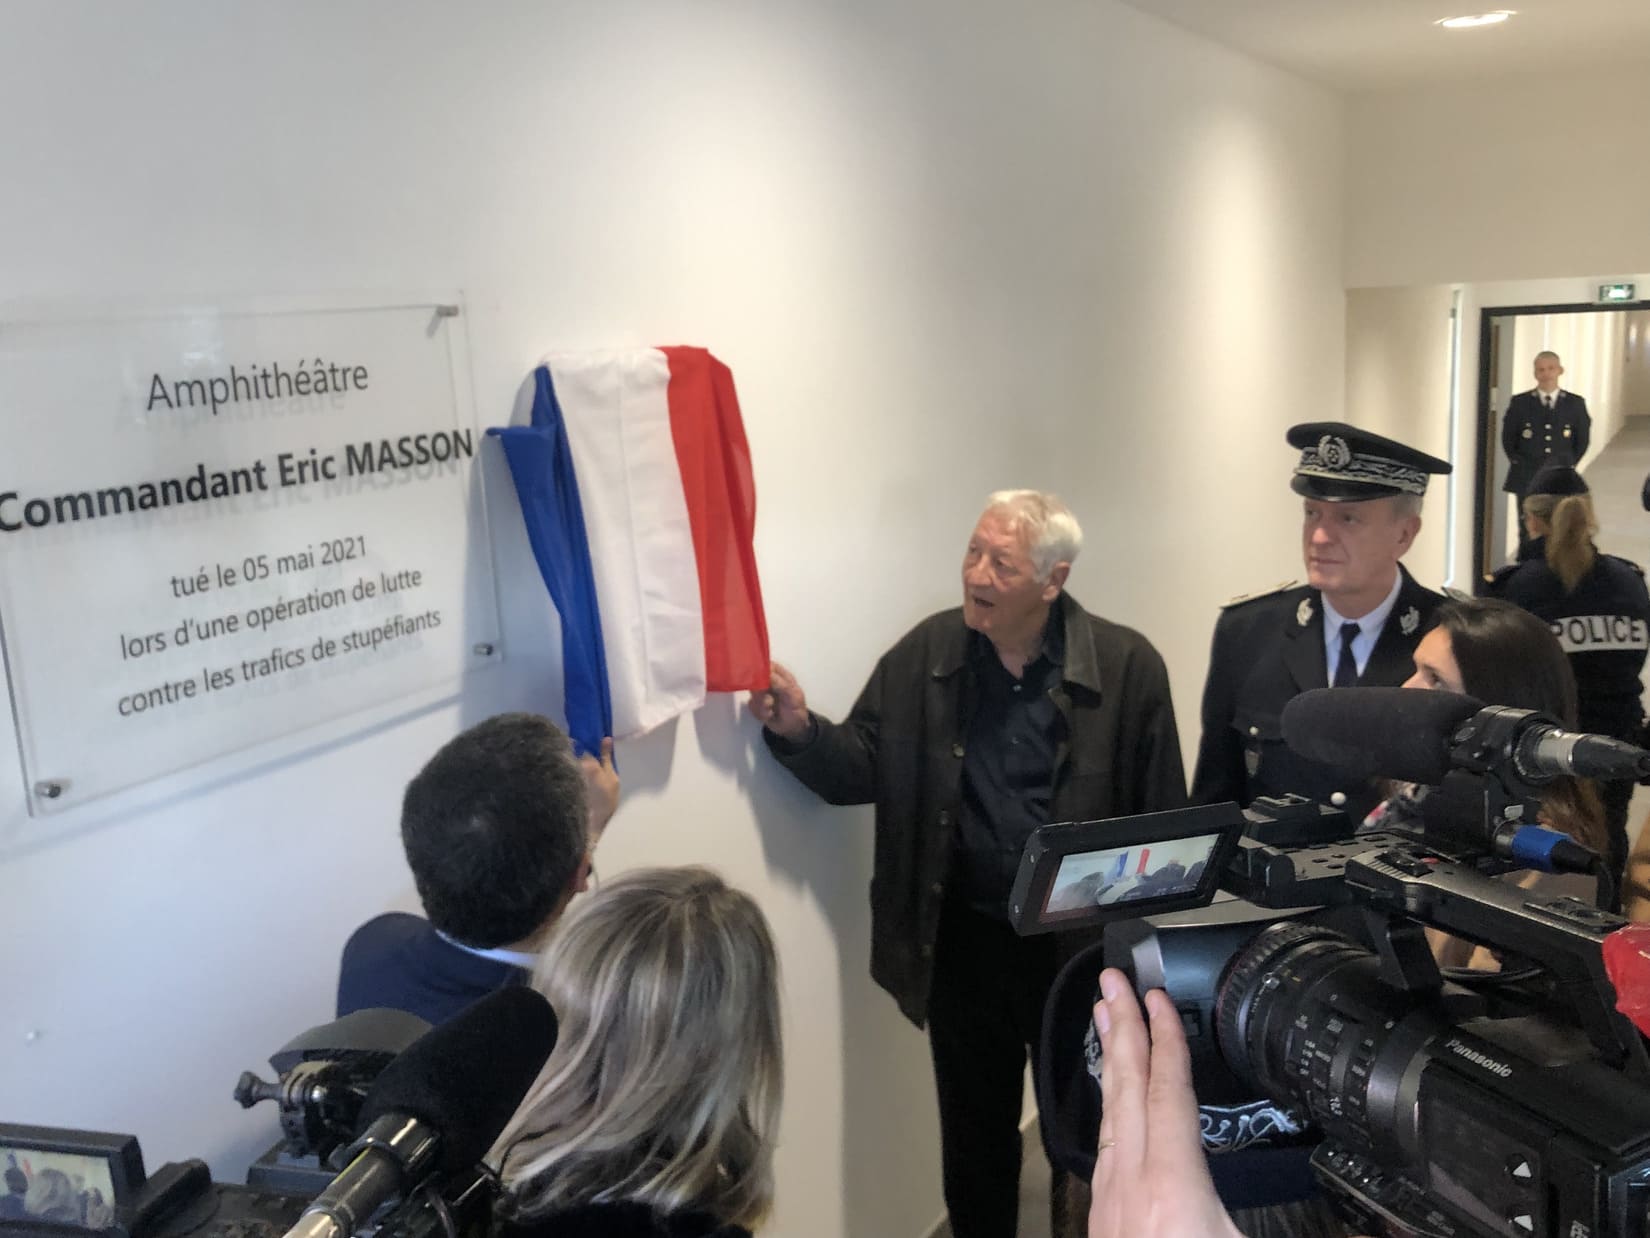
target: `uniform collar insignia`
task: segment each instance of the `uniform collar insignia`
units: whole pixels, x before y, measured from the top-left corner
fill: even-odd
[[[1306,627],[1311,621],[1313,614],[1311,598],[1303,598],[1296,610],[1296,620],[1299,626]]]
[[[1412,606],[1405,611],[1400,620],[1400,628],[1403,635],[1408,636],[1413,635],[1419,626],[1420,618],[1417,607]]]

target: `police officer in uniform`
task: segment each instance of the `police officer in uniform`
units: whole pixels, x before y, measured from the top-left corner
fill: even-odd
[[[1297,756],[1283,741],[1280,718],[1285,704],[1302,691],[1330,686],[1400,686],[1412,673],[1412,655],[1444,597],[1417,584],[1399,563],[1421,528],[1420,506],[1430,475],[1450,473],[1450,463],[1341,422],[1299,424],[1288,431],[1288,443],[1302,451],[1291,485],[1304,498],[1303,555],[1308,583],[1229,602],[1216,624],[1202,707],[1202,733],[1191,795],[1196,804],[1234,800],[1244,807],[1260,796],[1294,793],[1345,809],[1352,821],[1360,821],[1381,798],[1373,783],[1347,779],[1331,767]]]
[[[1590,415],[1584,397],[1561,389],[1558,384],[1564,369],[1556,352],[1544,351],[1537,355],[1533,364],[1537,387],[1512,397],[1503,418],[1502,444],[1510,466],[1502,489],[1523,501],[1538,471],[1548,463],[1576,467],[1586,452],[1590,436]],[[1519,548],[1521,554],[1525,548],[1525,534],[1521,525]]]
[[[1527,542],[1516,561],[1486,579],[1486,592],[1522,607],[1548,622],[1568,655],[1578,684],[1578,728],[1638,743],[1643,717],[1641,676],[1650,647],[1650,601],[1641,567],[1631,561],[1599,552],[1592,541],[1598,526],[1586,482],[1572,466],[1547,466],[1536,475],[1522,504]],[[1612,865],[1619,883],[1627,857],[1626,818],[1634,784],[1628,781],[1599,784],[1609,830]]]

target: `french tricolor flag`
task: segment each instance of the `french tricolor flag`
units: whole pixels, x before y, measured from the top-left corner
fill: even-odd
[[[708,692],[764,689],[769,683],[769,647],[753,545],[755,495],[750,456],[730,370],[703,348],[671,347],[590,353],[551,353],[534,372],[530,424],[489,430],[502,441],[536,561],[561,619],[568,732],[583,752],[599,753],[602,737],[639,735],[703,703]]]

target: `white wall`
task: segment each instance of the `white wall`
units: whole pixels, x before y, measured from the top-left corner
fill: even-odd
[[[1465,587],[1471,570],[1473,480],[1479,452],[1499,452],[1499,442],[1478,440],[1479,323],[1482,308],[1591,302],[1599,286],[1650,267],[1650,239],[1642,205],[1650,191],[1650,165],[1630,153],[1643,149],[1642,119],[1650,105],[1650,82],[1642,76],[1523,75],[1515,82],[1479,83],[1353,96],[1347,103],[1345,278],[1350,289],[1409,287],[1417,298],[1461,287],[1461,348],[1456,395],[1460,404],[1454,452],[1459,500],[1450,533],[1455,569],[1450,583]],[[1525,361],[1515,368],[1515,391],[1529,368]]]
[[[1644,117],[1650,113],[1650,76],[1624,71],[1615,75],[1522,74],[1515,80],[1356,96],[1348,102],[1348,135],[1346,284],[1351,287],[1565,277],[1595,271],[1610,275],[1650,267],[1650,230],[1645,227],[1644,202],[1650,198],[1650,161],[1644,160]]]
[[[1450,457],[1450,375],[1453,291],[1446,287],[1352,289],[1347,296],[1346,398],[1345,420],[1446,459]],[[1422,582],[1433,588],[1446,576],[1449,482],[1434,478],[1423,507],[1423,532],[1405,560],[1407,568]]]
[[[919,615],[954,601],[959,550],[982,493],[1005,484],[1064,490],[1092,530],[1072,588],[1091,607],[1145,629],[1168,655],[1188,749],[1217,601],[1299,572],[1285,425],[1342,411],[1341,107],[1326,94],[1106,0],[1024,6],[766,4],[290,2],[275,7],[161,0],[142,6],[1,0],[0,259],[5,295],[36,313],[45,304],[463,287],[481,419],[504,420],[518,381],[548,346],[702,341],[734,367],[762,492],[758,542],[773,641],[827,713],[845,710],[878,652]],[[199,1154],[233,1177],[269,1137],[268,1112],[242,1116],[228,1099],[232,1081],[295,1031],[330,1015],[337,950],[351,926],[387,905],[414,905],[394,831],[399,787],[431,750],[466,724],[503,708],[560,706],[546,606],[504,493],[494,490],[509,665],[408,716],[377,715],[46,823],[27,818],[18,772],[0,767],[0,1107],[9,1118],[140,1133],[151,1162]],[[774,923],[786,967],[788,1086],[776,1235],[917,1235],[939,1214],[937,1143],[925,1045],[867,979],[869,813],[821,807],[768,762],[734,700],[717,699],[698,716],[621,750],[629,799],[604,844],[603,867],[709,859],[758,895]]]
[[[1626,324],[1623,352],[1622,401],[1624,414],[1628,417],[1650,416],[1650,311],[1633,311],[1624,315]]]

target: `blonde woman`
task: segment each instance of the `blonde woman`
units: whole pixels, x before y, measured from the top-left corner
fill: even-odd
[[[519,1238],[747,1238],[771,1208],[773,1146],[781,1098],[782,1066],[777,959],[767,922],[753,900],[704,867],[641,869],[612,880],[569,913],[542,958],[533,981],[557,1012],[561,1030],[551,1058],[492,1151],[506,1190],[499,1210],[504,1232]]]
[[[1630,561],[1599,552],[1594,542],[1598,524],[1587,484],[1573,468],[1550,465],[1537,474],[1523,503],[1524,527],[1530,539],[1518,563],[1502,569],[1491,578],[1489,592],[1546,620],[1560,641],[1575,676],[1578,700],[1577,725],[1580,730],[1637,742],[1643,717],[1641,676],[1650,644],[1650,603],[1641,569]],[[1627,855],[1626,820],[1633,782],[1600,783],[1605,813],[1608,857],[1619,885]]]

